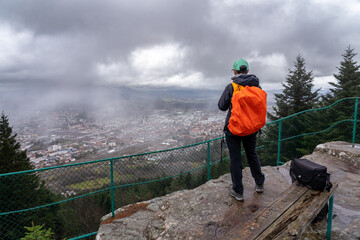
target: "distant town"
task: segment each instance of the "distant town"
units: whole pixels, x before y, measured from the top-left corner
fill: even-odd
[[[66,164],[107,158],[174,148],[211,139],[222,135],[225,113],[220,111],[199,110],[187,111],[173,111],[157,110],[152,114],[144,116],[135,116],[131,118],[122,118],[107,120],[100,120],[90,116],[83,111],[77,110],[40,112],[37,116],[22,122],[15,130],[22,149],[26,149],[28,156],[36,169]]]

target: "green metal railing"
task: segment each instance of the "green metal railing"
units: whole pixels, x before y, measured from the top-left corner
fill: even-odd
[[[357,118],[358,110],[358,104],[359,98],[357,97],[348,98],[342,99],[336,102],[329,106],[321,108],[306,110],[275,121],[269,123],[266,125],[274,124],[278,124],[277,155],[276,165],[285,164],[280,160],[281,154],[281,143],[293,139],[305,136],[318,134],[326,132],[338,125],[345,123],[351,122],[353,127],[352,128],[352,137],[351,142],[355,144],[356,138],[356,130],[358,122]],[[331,116],[335,121],[330,125],[325,128],[319,129],[319,131],[313,131],[303,132],[308,129],[304,129],[304,131],[300,131],[299,134],[290,136],[282,139],[282,122],[291,120],[295,118],[303,116],[306,114],[311,113],[315,111],[317,112],[324,113],[323,118],[325,121],[329,115],[325,114],[327,110],[334,108],[336,105],[338,109],[339,108],[338,112],[340,112],[346,116],[345,119],[339,118],[333,115]],[[349,118],[353,112],[353,118]],[[354,103],[351,102],[354,101]],[[354,107],[351,106],[354,105]]]
[[[0,191],[2,203],[0,207],[0,239],[18,239],[24,236],[24,226],[33,220],[35,225],[58,226],[54,230],[57,234],[57,238],[80,239],[88,238],[93,239],[99,226],[101,217],[109,213],[114,217],[116,209],[126,205],[164,195],[170,192],[186,188],[193,188],[223,174],[228,172],[228,153],[226,148],[223,152],[222,142],[223,136],[210,140],[186,146],[171,149],[86,162],[4,174],[0,174],[0,186],[7,186]],[[295,157],[299,157],[312,152],[315,146],[321,143],[329,141],[336,141],[359,142],[357,113],[358,109],[358,98],[347,98],[338,101],[327,107],[304,111],[266,124],[258,138],[258,152],[262,165],[279,165]],[[26,182],[27,176],[37,175],[49,191],[47,199],[35,199],[28,195]]]

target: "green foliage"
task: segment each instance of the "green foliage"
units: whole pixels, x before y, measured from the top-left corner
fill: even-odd
[[[330,127],[329,123],[335,124],[334,123],[342,121],[347,121],[332,127],[326,134],[320,134],[311,139],[307,137],[306,143],[313,142],[317,139],[319,141],[324,142],[332,140],[352,141],[352,127],[353,125],[351,121],[354,119],[355,107],[355,99],[349,99],[347,100],[343,100],[334,105],[327,111],[318,112],[321,116],[315,119],[311,119],[313,124],[308,126],[310,129],[314,129],[314,126],[321,126],[324,128]],[[339,71],[334,76],[338,82],[332,83],[333,82],[328,83],[334,88],[331,88],[329,93],[322,97],[321,106],[327,106],[333,104],[341,99],[349,97],[360,97],[360,66],[352,59],[358,54],[349,46],[343,55],[343,59],[340,63]]]
[[[330,82],[328,83],[334,87],[330,89],[330,93],[322,97],[322,104],[327,105],[331,104],[340,99],[348,97],[356,97],[360,96],[360,70],[359,72],[360,66],[353,59],[358,53],[354,53],[354,49],[349,46],[345,51],[343,55],[343,59],[340,63],[340,67],[338,67],[339,72],[333,76],[337,79],[337,83]]]
[[[36,225],[35,227],[33,221],[31,227],[24,227],[28,232],[25,233],[25,237],[21,238],[21,240],[51,240],[54,233],[52,232],[51,228],[47,229],[43,229],[44,225]]]
[[[287,75],[285,83],[281,83],[284,88],[282,94],[275,94],[276,106],[272,108],[274,111],[274,115],[270,113],[268,115],[271,120],[276,120],[304,110],[310,109],[314,107],[319,98],[318,93],[319,89],[313,92],[312,90],[314,77],[312,75],[312,71],[308,72],[306,70],[305,63],[305,59],[299,55],[298,55],[294,64],[294,70],[289,70],[289,74]]]
[[[6,216],[0,216],[0,239],[17,239],[24,235],[24,231],[20,232],[17,226],[23,226],[32,221],[41,227],[54,229],[54,238],[59,239],[64,236],[73,237],[96,231],[99,226],[100,218],[111,211],[111,195],[109,177],[110,165],[107,161],[94,164],[83,164],[54,171],[49,171],[48,177],[42,171],[37,173],[17,174],[7,178],[0,177],[0,182],[5,192],[15,191],[12,195],[4,196],[22,196],[9,204],[11,210],[22,209],[62,200],[73,196],[61,196],[60,193],[67,189],[78,188],[75,199],[53,206]],[[221,151],[219,141],[213,141],[209,144],[210,150],[208,152],[205,144],[163,153],[152,154],[151,158],[145,155],[129,157],[128,159],[114,160],[114,195],[115,209],[141,201],[152,199],[182,189],[192,189],[206,182],[208,177],[206,165],[209,155],[211,164],[210,177],[215,178],[229,172],[229,162],[227,151]],[[294,157],[299,157],[311,152],[316,145],[325,141],[341,140],[350,141],[353,124],[350,120],[354,118],[354,99],[342,101],[328,109],[303,113],[282,121],[280,161],[284,162]],[[259,155],[262,165],[276,165],[278,143],[279,121],[266,126],[258,136]],[[41,179],[46,179],[46,183],[50,188],[53,183],[57,183],[60,190],[56,195],[45,188],[45,184]],[[331,128],[324,133],[318,133],[314,135],[297,136],[303,134],[320,131]],[[9,211],[3,201],[0,205],[4,210]],[[12,185],[16,186],[14,191],[10,189]],[[335,124],[337,120],[344,123]],[[0,193],[0,201],[4,197]],[[87,186],[80,189],[80,185]],[[243,165],[247,166],[246,159]],[[3,184],[10,183],[9,187]],[[95,193],[95,189],[100,191]]]
[[[33,168],[28,158],[27,159],[26,151],[20,151],[20,143],[17,142],[16,139],[17,134],[12,134],[12,127],[9,126],[8,118],[3,112],[0,119],[0,173],[6,173],[19,171],[28,170]]]
[[[275,114],[268,113],[269,118],[274,121],[302,111],[311,109],[316,106],[319,99],[318,93],[320,89],[312,91],[313,85],[314,87],[313,80],[312,71],[308,72],[305,65],[305,59],[299,55],[298,55],[294,64],[294,70],[289,70],[285,83],[282,84],[284,88],[281,94],[275,94],[276,105],[273,109]],[[277,158],[277,154],[279,146],[278,140],[280,125],[281,123],[281,128],[280,137],[281,135],[280,150],[281,156],[279,159],[280,162],[285,162],[290,160],[295,157],[300,157],[304,152],[304,143],[300,138],[288,139],[294,136],[301,135],[308,126],[306,117],[300,117],[298,116],[286,119],[271,125],[267,125],[264,129],[264,136],[260,138],[259,145],[264,145],[264,150],[259,152],[260,158],[263,164],[275,165]]]
[[[223,161],[216,164],[211,167],[211,178],[214,179],[215,179],[225,174],[230,172],[230,160],[228,159],[223,160]],[[225,154],[224,157],[226,157]]]
[[[355,105],[356,99],[343,99],[330,107],[326,107],[313,111],[307,111],[277,121],[269,124],[263,129],[264,135],[259,138],[259,145],[263,146],[260,151],[260,159],[263,165],[275,165],[270,162],[276,162],[278,147],[279,126],[281,122],[280,158],[280,162],[286,162],[294,158],[301,157],[311,153],[318,144],[331,141],[341,141],[352,142],[354,121]]]
[[[261,130],[261,134],[259,134],[257,140],[258,144],[261,148],[257,151],[261,162],[262,167],[263,166],[267,165],[274,166],[276,165],[277,157],[277,152],[278,142],[277,144],[278,136],[278,123],[272,123],[274,124],[267,125]]]
[[[56,196],[47,189],[44,183],[39,176],[32,172],[14,175],[0,176],[0,187],[1,191],[0,198],[0,212],[8,212],[35,207],[55,202]],[[30,225],[32,221],[38,224],[46,224],[47,227],[52,227],[58,235],[62,230],[62,225],[57,214],[59,207],[55,205],[38,210],[28,211],[23,213],[2,215],[0,219],[0,239],[18,239],[18,235],[23,235],[23,225]],[[20,145],[16,139],[16,134],[12,134],[12,127],[9,126],[8,119],[3,112],[0,119],[0,173],[4,173],[30,170],[34,169],[26,153],[27,152],[20,149]]]

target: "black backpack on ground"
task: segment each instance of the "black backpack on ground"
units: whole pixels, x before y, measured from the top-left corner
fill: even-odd
[[[290,167],[290,175],[293,182],[297,181],[311,189],[321,191],[325,190],[330,191],[332,185],[330,181],[330,175],[327,171],[326,167],[318,164],[306,159],[292,159]],[[328,212],[328,203],[326,203],[319,213],[315,218],[313,222],[319,221],[323,219],[327,216]]]
[[[318,164],[306,159],[296,158],[291,161],[290,170],[290,174],[292,182],[297,181],[311,189],[321,191],[325,190],[329,191],[332,186],[330,179],[330,175],[327,171],[326,167]]]

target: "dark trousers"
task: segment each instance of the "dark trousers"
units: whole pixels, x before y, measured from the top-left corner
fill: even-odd
[[[265,177],[261,170],[261,165],[257,154],[255,149],[256,145],[256,137],[257,133],[242,137],[234,135],[227,131],[225,131],[226,137],[226,142],[229,150],[230,158],[230,168],[232,181],[233,185],[233,189],[238,193],[243,194],[242,173],[241,148],[241,142],[242,142],[246,155],[251,172],[252,176],[254,179],[256,184],[261,185],[265,182]]]

